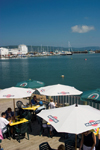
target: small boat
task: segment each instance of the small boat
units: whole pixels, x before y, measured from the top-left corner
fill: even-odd
[[[60,55],[64,55],[62,56],[67,55],[65,51],[61,51]]]
[[[96,52],[92,50],[89,50],[88,53],[90,54],[94,54]]]
[[[72,55],[72,52],[70,51],[63,51],[59,54],[62,55]]]
[[[67,56],[68,55],[72,55],[72,52],[70,51],[66,51]]]

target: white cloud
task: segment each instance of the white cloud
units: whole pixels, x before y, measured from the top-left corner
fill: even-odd
[[[71,26],[72,32],[83,33],[85,33],[95,29],[94,26],[89,26],[85,25],[79,26],[80,25],[76,25],[72,27]]]

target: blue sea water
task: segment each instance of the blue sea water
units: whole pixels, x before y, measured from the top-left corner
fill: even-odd
[[[0,59],[0,87],[1,89],[9,87],[14,86],[19,82],[24,81],[30,79],[32,79],[45,82],[45,85],[59,84],[63,84],[71,86],[73,86],[78,89],[83,91],[88,90],[99,88],[100,88],[100,54],[72,54],[74,55],[66,56],[59,56],[39,57],[35,57],[18,59],[10,59],[4,60]],[[61,78],[61,75],[64,75],[64,78]]]

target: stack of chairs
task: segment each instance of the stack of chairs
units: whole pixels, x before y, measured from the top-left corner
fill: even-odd
[[[39,150],[55,150],[53,149],[52,149],[48,143],[49,142],[43,142],[45,143],[41,143],[39,146]]]
[[[68,140],[65,141],[65,150],[75,150],[75,142],[72,141],[68,139]]]

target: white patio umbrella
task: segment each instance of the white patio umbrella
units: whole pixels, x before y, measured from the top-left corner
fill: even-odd
[[[13,99],[14,107],[14,113],[15,111],[15,103],[14,99],[19,98],[30,97],[35,90],[34,90],[27,88],[28,89],[24,88],[26,89],[22,88],[14,87],[9,87],[11,88],[6,88],[2,90],[0,90],[0,99]]]
[[[48,96],[59,96],[74,95],[79,95],[83,93],[83,92],[78,90],[75,88],[71,86],[64,85],[60,84],[55,84],[57,85],[52,85],[39,88],[36,89],[38,90],[40,94]]]
[[[10,88],[6,88],[2,90],[0,90],[0,99],[6,99],[11,98],[9,99],[14,98],[12,99],[19,98],[30,97],[31,95],[35,90],[33,90],[29,88],[23,89],[25,88],[11,87]]]
[[[90,106],[86,105],[78,105],[76,108],[75,104],[70,106],[58,108],[46,110],[43,110],[38,114],[37,115],[45,120],[51,124],[57,131],[58,132],[71,133],[75,134],[79,134],[86,131],[96,128],[100,127],[100,110],[98,110]]]

